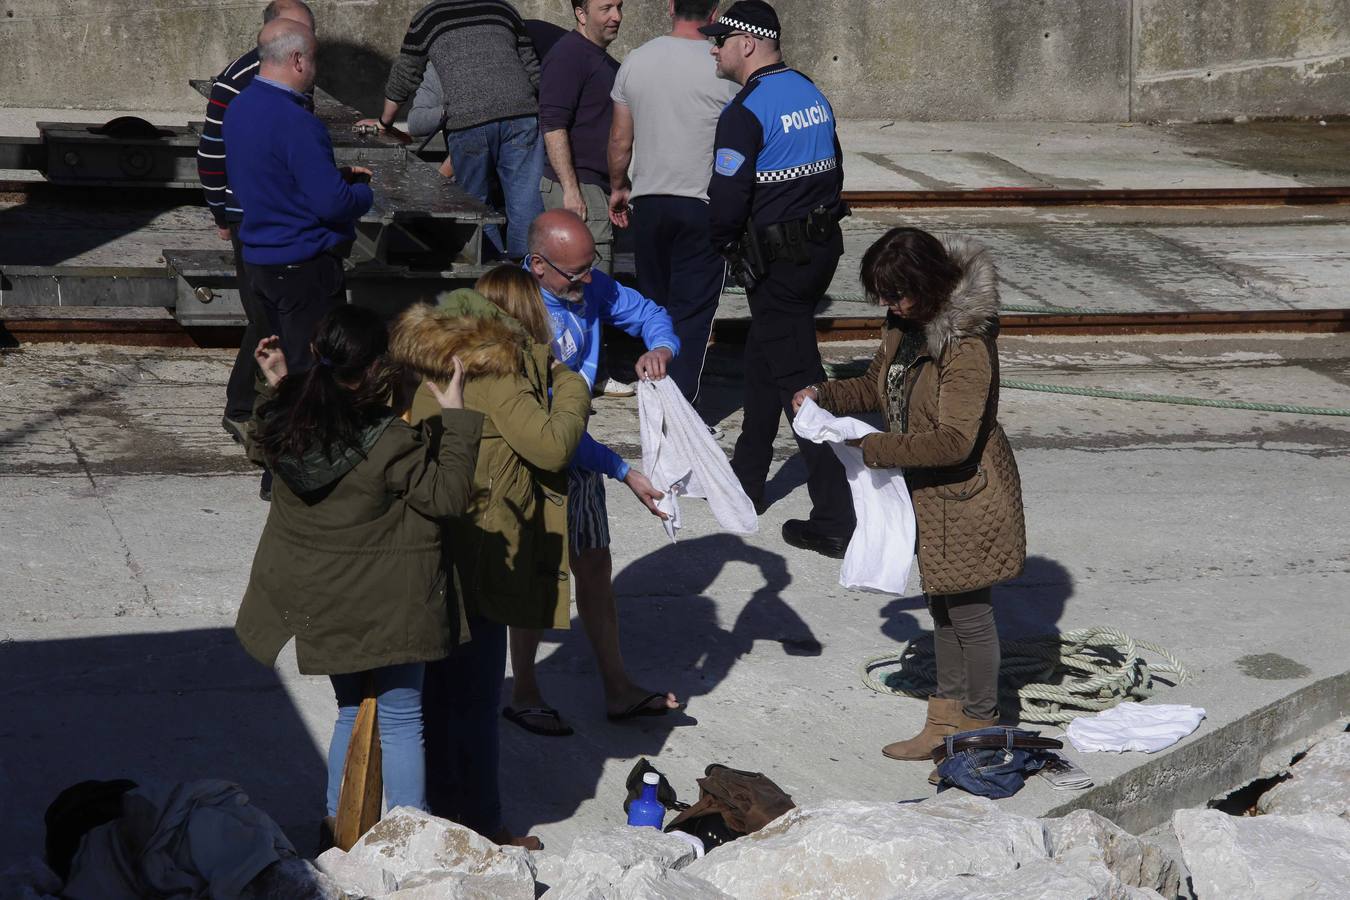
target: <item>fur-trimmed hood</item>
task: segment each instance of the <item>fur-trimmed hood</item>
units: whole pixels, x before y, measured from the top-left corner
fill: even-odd
[[[950,257],[961,269],[962,273],[949,298],[940,308],[932,320],[925,325],[925,336],[929,353],[936,357],[940,356],[963,337],[997,334],[999,302],[997,270],[987,248],[974,239],[958,236],[943,236],[941,240]]]
[[[465,376],[488,375],[508,375],[522,370],[522,354],[531,342],[522,325],[473,289],[462,288],[439,296],[436,306],[419,304],[405,311],[398,320],[391,334],[389,352],[393,361],[410,367],[426,378],[439,379],[449,378],[453,373],[452,357],[458,355],[465,367]]]

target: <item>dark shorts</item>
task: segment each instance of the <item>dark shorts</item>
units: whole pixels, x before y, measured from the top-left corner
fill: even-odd
[[[584,550],[609,548],[610,542],[604,480],[604,476],[596,472],[574,467],[568,473],[568,535],[570,552],[574,555]]]

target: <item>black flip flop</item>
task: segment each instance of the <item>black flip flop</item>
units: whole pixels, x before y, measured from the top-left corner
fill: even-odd
[[[651,693],[620,713],[607,713],[608,720],[616,722],[641,717],[647,717],[662,716],[673,710],[664,705],[666,693]],[[663,706],[656,708],[647,706],[654,700],[663,700]]]
[[[574,730],[563,722],[560,715],[556,709],[545,707],[531,707],[518,710],[505,706],[502,710],[502,717],[533,734],[549,737],[561,737],[573,735]],[[528,718],[543,718],[550,719],[558,723],[562,727],[550,729],[529,723]]]

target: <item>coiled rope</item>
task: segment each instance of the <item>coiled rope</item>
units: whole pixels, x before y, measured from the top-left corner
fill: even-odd
[[[1350,408],[1319,407],[1156,394],[1085,387],[1074,387],[1005,379],[1000,379],[1000,388],[1138,402],[1147,402],[1312,416],[1350,417]],[[844,364],[823,363],[829,379],[857,377],[865,372],[866,364],[851,362]]]
[[[1076,717],[1111,708],[1122,702],[1143,700],[1156,693],[1155,677],[1161,676],[1165,682],[1175,686],[1189,679],[1189,672],[1172,653],[1153,643],[1138,640],[1114,628],[1098,626],[1064,633],[1001,642],[1002,660],[999,679],[1003,694],[999,703],[1005,714],[1016,705],[1020,721],[1063,726]],[[875,656],[863,662],[861,669],[863,683],[877,693],[926,698],[936,690],[936,667],[932,634],[903,644],[899,652]],[[1142,656],[1146,651],[1162,658],[1164,662],[1151,664]]]

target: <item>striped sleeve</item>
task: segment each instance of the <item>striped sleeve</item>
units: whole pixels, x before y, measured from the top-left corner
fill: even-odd
[[[198,175],[204,191],[206,202],[218,227],[226,227],[232,221],[239,221],[242,215],[229,189],[226,173],[226,152],[222,126],[225,113],[230,103],[251,81],[257,70],[258,62],[256,50],[252,50],[229,65],[215,79],[208,102],[197,154]]]

